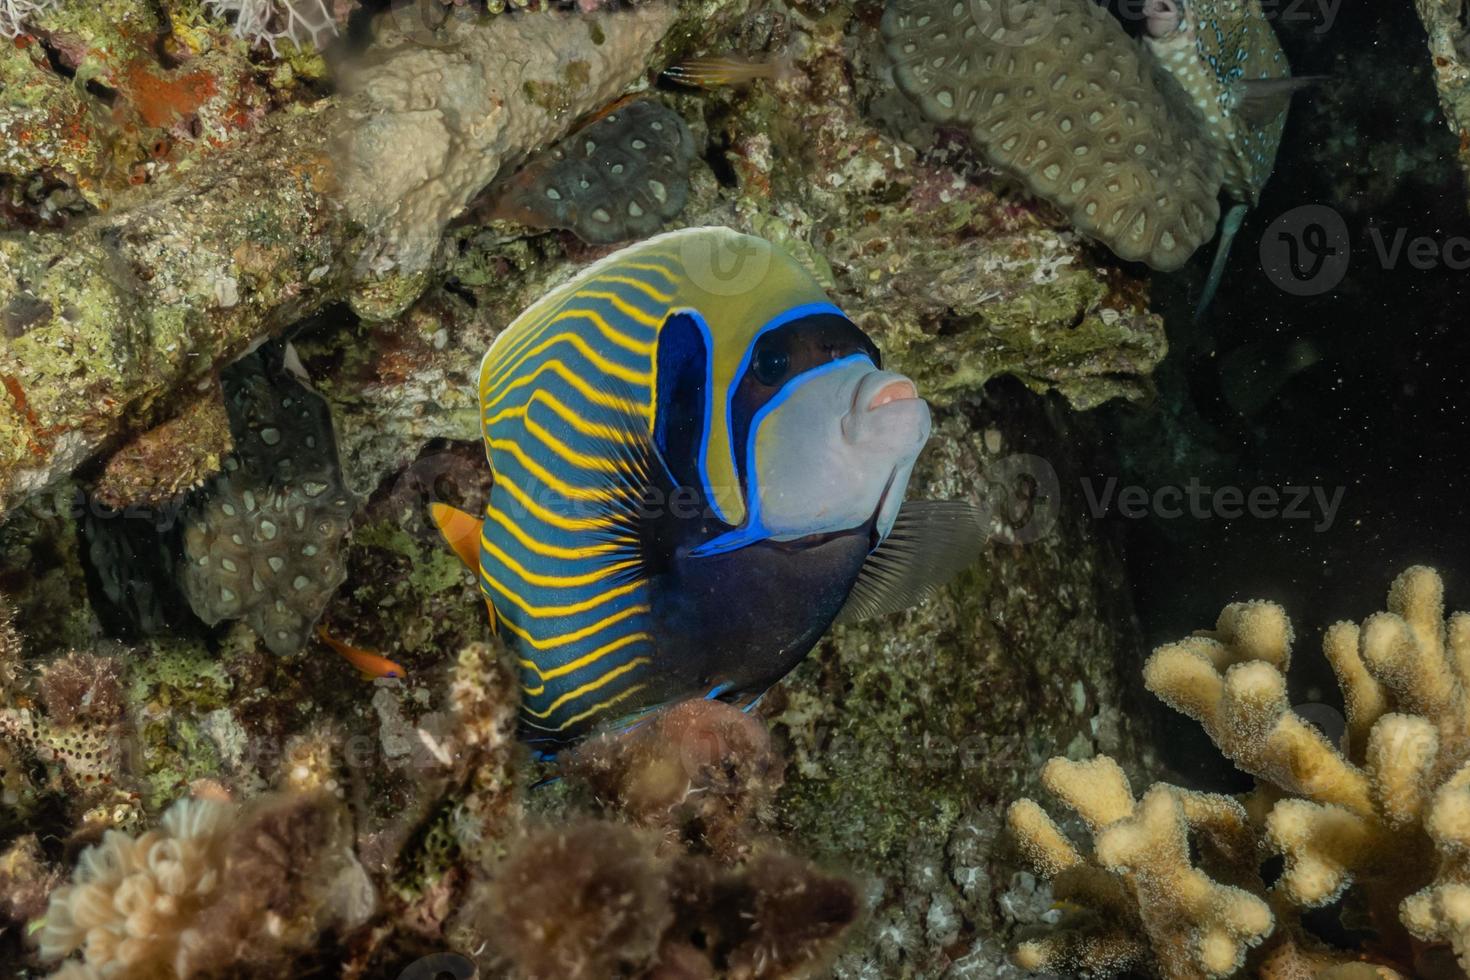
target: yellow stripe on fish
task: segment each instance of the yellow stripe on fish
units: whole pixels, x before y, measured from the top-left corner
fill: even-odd
[[[827,298],[801,265],[765,241],[720,228],[701,228],[658,236],[598,261],[527,309],[498,336],[482,360],[478,383],[484,443],[493,476],[483,521],[437,506],[433,517],[478,576],[479,588],[518,656],[524,737],[554,747],[618,717],[633,716],[676,698],[709,693],[750,702],[805,655],[851,593],[874,543],[892,530],[912,461],[928,432],[928,415],[909,381],[879,370],[877,348]],[[828,474],[812,463],[825,455],[811,438],[837,439],[855,470]]]

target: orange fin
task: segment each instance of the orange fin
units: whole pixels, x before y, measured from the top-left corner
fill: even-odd
[[[485,601],[489,618],[489,624],[492,635],[499,635],[498,622],[498,618],[496,610],[490,599],[486,596]]]
[[[457,555],[471,571],[478,573],[480,566],[480,541],[482,520],[446,504],[436,502],[431,504],[431,517],[443,536]]]

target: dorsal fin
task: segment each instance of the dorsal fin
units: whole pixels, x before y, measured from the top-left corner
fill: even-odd
[[[444,538],[465,565],[478,575],[480,568],[480,540],[482,520],[449,505],[439,502],[435,502],[430,505],[432,519]]]

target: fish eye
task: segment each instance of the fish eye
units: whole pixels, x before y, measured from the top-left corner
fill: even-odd
[[[784,378],[790,366],[790,359],[788,353],[773,346],[757,349],[752,361],[752,370],[757,380],[763,385],[774,386]]]

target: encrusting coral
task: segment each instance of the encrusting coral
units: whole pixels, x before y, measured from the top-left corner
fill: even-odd
[[[247,968],[263,972],[288,966],[293,956],[314,944],[324,929],[359,925],[373,909],[372,889],[352,852],[346,811],[328,794],[265,797],[245,807],[210,799],[182,799],[165,812],[157,828],[135,837],[114,830],[82,854],[70,883],[53,891],[37,940],[42,960],[53,961],[81,952],[82,960],[65,962],[55,976],[67,980],[100,977],[128,980],[168,976],[191,977]]]
[[[609,243],[645,237],[658,231],[682,211],[688,198],[690,165],[696,156],[692,136],[682,117],[655,100],[644,99],[619,107],[565,138],[496,189],[491,216],[518,221],[532,227],[567,228],[589,243]]]
[[[1170,977],[1229,977],[1244,963],[1245,947],[1264,940],[1259,975],[1339,976],[1363,956],[1327,950],[1305,933],[1296,912],[1337,902],[1367,917],[1373,976],[1440,975],[1435,957],[1449,949],[1470,973],[1470,613],[1445,618],[1443,584],[1436,571],[1417,565],[1400,574],[1389,590],[1386,610],[1356,624],[1341,622],[1327,630],[1322,647],[1342,689],[1348,722],[1342,746],[1335,745],[1288,705],[1286,681],[1294,632],[1284,611],[1272,602],[1244,602],[1225,607],[1215,628],[1158,648],[1145,665],[1145,685],[1166,703],[1197,721],[1225,755],[1257,780],[1257,790],[1243,801],[1156,785],[1134,811],[1121,771],[1105,756],[1083,765],[1054,759],[1043,778],[1047,786],[1074,807],[1097,835],[1097,863],[1087,864],[1034,802],[1022,799],[1011,808],[1011,824],[1027,855],[1063,898],[1076,903],[1089,918],[1064,917],[1061,929],[1018,947],[1017,962],[1038,969],[1064,963],[1086,975],[1105,976],[1141,964]],[[1255,872],[1268,851],[1284,857],[1284,869],[1268,891]],[[1308,972],[1285,973],[1285,961],[1315,947]],[[1163,891],[1147,881],[1138,860],[1167,871]],[[1185,830],[1201,849],[1200,868],[1191,867]],[[1128,921],[1144,923],[1128,943]]]
[[[30,757],[45,765],[56,788],[65,790],[70,803],[81,807],[98,801],[124,772],[124,737],[126,733],[120,665],[114,658],[76,651],[40,667],[34,674],[20,664],[17,644],[13,658],[0,651],[0,759],[7,795],[29,782],[21,771],[22,760]]]

